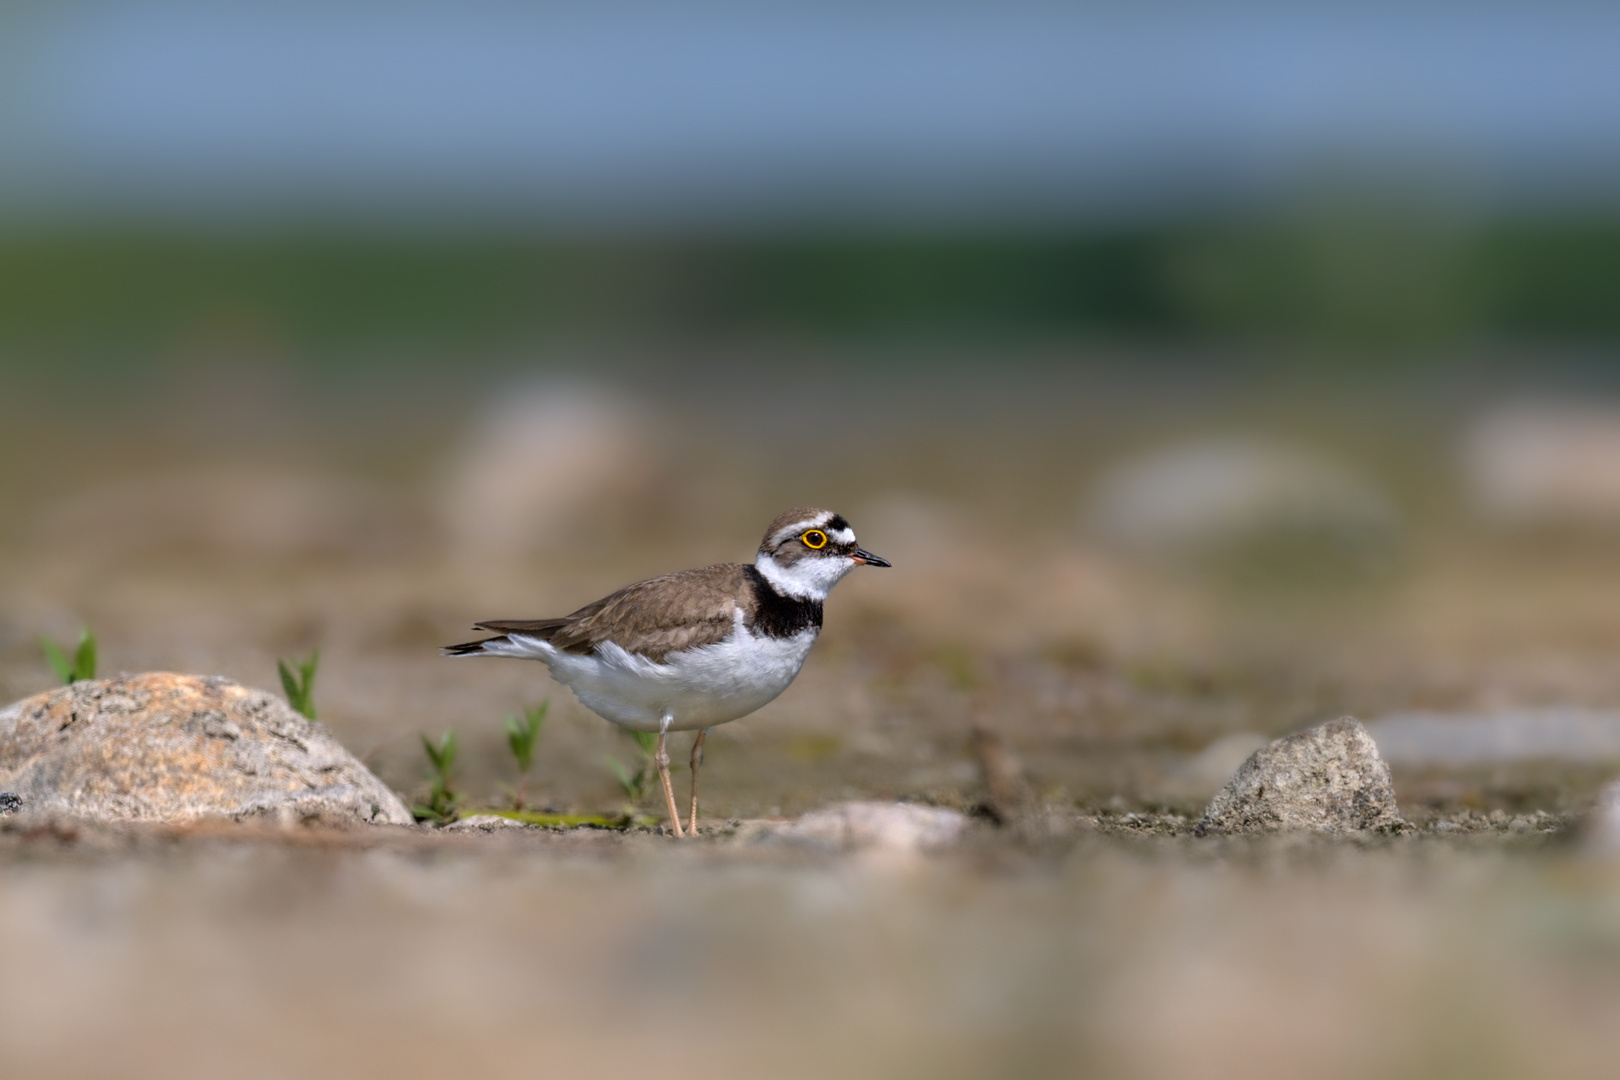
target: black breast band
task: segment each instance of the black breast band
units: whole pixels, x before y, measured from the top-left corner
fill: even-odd
[[[747,573],[754,590],[757,605],[751,629],[756,633],[775,638],[790,638],[808,629],[820,629],[823,618],[823,606],[822,601],[790,597],[777,592],[755,566],[748,566]]]

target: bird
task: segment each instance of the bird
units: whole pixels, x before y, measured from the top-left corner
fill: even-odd
[[[473,626],[495,635],[442,648],[444,656],[495,656],[539,661],[591,711],[622,728],[659,735],[654,759],[665,796],[671,829],[676,837],[696,835],[698,817],[698,771],[710,728],[749,715],[779,696],[798,675],[823,625],[823,604],[831,589],[856,566],[889,567],[893,564],[861,547],[847,519],[831,510],[803,507],[786,511],[769,524],[752,563],[721,563],[638,581],[562,617],[530,620],[489,619]],[[668,733],[696,730],[691,755],[691,817],[684,832],[669,772]]]

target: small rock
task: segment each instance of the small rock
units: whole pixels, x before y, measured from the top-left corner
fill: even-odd
[[[969,823],[966,816],[953,810],[916,804],[854,801],[836,804],[805,814],[782,830],[778,835],[792,842],[834,850],[881,850],[896,853],[910,853],[940,848],[956,840]]]
[[[1403,824],[1397,809],[1389,769],[1363,725],[1351,717],[1343,717],[1275,741],[1255,752],[1211,802],[1196,828],[1200,836],[1210,832],[1266,832],[1298,830],[1331,833],[1394,829]]]
[[[493,814],[478,814],[462,818],[449,825],[443,827],[440,831],[445,832],[490,834],[499,831],[535,829],[537,827],[513,819]]]
[[[80,682],[32,697],[0,710],[0,786],[26,800],[30,813],[108,822],[184,822],[205,818],[266,818],[291,825],[306,820],[410,825],[412,818],[400,799],[323,729],[295,712],[281,699],[222,678],[150,673]]]
[[[16,812],[23,804],[23,800],[15,794],[7,792],[0,792],[0,815]]]

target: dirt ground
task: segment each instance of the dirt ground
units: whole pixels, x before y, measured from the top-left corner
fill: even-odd
[[[529,801],[554,811],[618,813],[626,803],[606,757],[633,764],[638,749],[528,663],[438,657],[477,618],[559,615],[633,579],[705,562],[749,558],[766,521],[791,504],[833,505],[894,569],[857,572],[831,596],[823,636],[797,683],[758,714],[712,732],[703,779],[709,836],[684,848],[647,831],[508,835],[0,832],[0,1047],[12,1076],[660,1075],[1613,1076],[1620,1058],[1609,1023],[1620,1004],[1620,869],[1582,846],[1575,823],[1620,761],[1531,759],[1392,770],[1409,833],[1357,843],[1196,839],[1190,825],[1231,766],[1205,754],[1223,739],[1267,738],[1342,714],[1620,706],[1620,562],[1608,533],[1492,528],[1471,509],[1458,477],[1457,444],[1483,397],[1412,388],[1372,394],[1089,380],[1054,367],[999,380],[927,367],[865,379],[847,358],[827,374],[797,355],[775,381],[648,372],[596,394],[611,454],[585,493],[493,486],[480,503],[466,478],[498,474],[500,386],[424,385],[409,393],[245,375],[81,401],[12,397],[0,417],[0,701],[52,685],[37,639],[96,631],[103,672],[178,669],[276,688],[275,660],[320,650],[319,719],[396,790],[418,800],[428,791],[420,735],[459,732],[465,806],[501,805],[515,780],[501,719],[549,701]],[[1388,497],[1397,523],[1365,561],[1289,549],[1168,560],[1107,539],[1087,516],[1088,495],[1113,463],[1178,440],[1234,432],[1294,441],[1346,464]],[[798,853],[745,843],[727,822],[790,815],[843,798],[904,798],[972,810],[985,799],[971,731],[993,729],[1021,761],[1038,810],[1016,829],[978,819],[959,851],[902,862]]]

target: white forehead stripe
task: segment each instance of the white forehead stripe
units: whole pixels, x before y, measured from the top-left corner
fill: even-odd
[[[849,528],[830,531],[828,535],[835,541],[841,544],[850,544],[855,542],[855,533]]]

